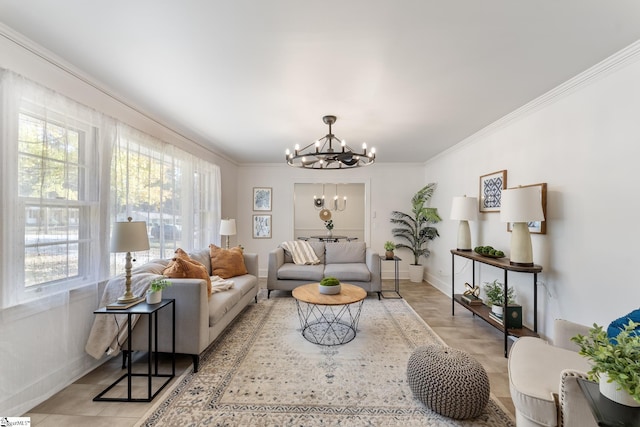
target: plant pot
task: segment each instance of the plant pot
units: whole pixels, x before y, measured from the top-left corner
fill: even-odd
[[[147,291],[146,298],[147,305],[148,304],[156,304],[161,302],[162,298],[162,290],[154,292]]]
[[[504,312],[504,307],[501,305],[497,305],[493,304],[491,308],[492,312],[498,316],[502,317]]]
[[[394,251],[386,251],[385,254],[385,256],[387,260],[390,260],[394,259]]]
[[[620,388],[617,382],[613,381],[608,383],[609,377],[606,373],[599,373],[600,380],[599,381],[599,390],[601,394],[610,400],[623,405],[631,407],[640,407],[640,403],[635,400],[628,392]]]
[[[332,295],[339,294],[341,290],[341,285],[326,286],[320,285],[318,287],[320,295],[321,294],[328,295]]]
[[[418,264],[419,265],[410,264],[409,267],[409,278],[410,282],[417,283],[421,283],[423,280],[423,266]]]

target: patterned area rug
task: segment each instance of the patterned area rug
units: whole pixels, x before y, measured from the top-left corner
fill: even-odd
[[[165,400],[158,404],[140,425],[149,426],[516,426],[511,417],[491,398],[482,416],[472,420],[458,421],[443,417],[431,411],[414,398],[406,379],[407,360],[417,346],[442,341],[405,301],[400,299],[379,300],[372,298],[365,299],[356,338],[347,344],[329,347],[309,343],[301,335],[295,300],[289,297],[276,297],[250,305],[203,355],[199,373],[185,373]]]

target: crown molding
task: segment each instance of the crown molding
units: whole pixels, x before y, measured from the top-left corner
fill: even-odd
[[[514,122],[532,114],[553,103],[565,98],[571,94],[598,81],[632,63],[640,60],[640,39],[620,51],[593,66],[526,104],[485,127],[477,132],[464,139],[452,147],[442,152],[425,162],[427,164],[442,157],[465,147],[488,135],[492,134]]]

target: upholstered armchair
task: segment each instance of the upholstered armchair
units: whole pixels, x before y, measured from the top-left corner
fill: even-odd
[[[578,334],[586,335],[588,327],[564,320],[556,320],[554,326],[554,341],[553,345],[539,338],[525,337],[519,339],[513,344],[509,356],[508,364],[510,392],[516,411],[516,422],[518,427],[538,426],[593,427],[597,426],[586,399],[579,387],[578,378],[586,378],[586,374],[590,369],[588,360],[578,354],[579,347],[569,339]]]

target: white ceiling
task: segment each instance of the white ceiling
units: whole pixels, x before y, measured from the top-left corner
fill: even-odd
[[[304,146],[327,133],[321,116],[331,114],[339,117],[332,131],[355,148],[363,141],[377,149],[377,160],[383,162],[423,162],[623,48],[640,38],[640,0],[322,0],[184,0],[178,1],[134,0],[87,1],[83,0],[0,0],[0,21],[97,79],[108,89],[187,136],[240,163],[282,162],[285,149],[299,143]]]

